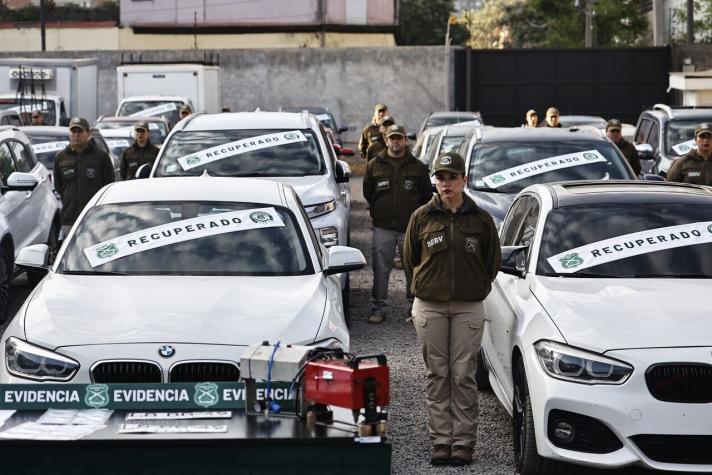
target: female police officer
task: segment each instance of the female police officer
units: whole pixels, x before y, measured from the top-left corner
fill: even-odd
[[[491,289],[491,284],[499,269],[501,255],[497,231],[491,216],[479,208],[463,191],[467,181],[464,159],[456,153],[451,152],[441,155],[435,160],[433,170],[436,180],[437,194],[425,205],[417,209],[412,215],[405,235],[404,250],[404,268],[412,277],[412,290],[415,296],[412,314],[427,369],[427,385],[426,402],[428,413],[428,426],[432,444],[430,464],[448,464],[463,465],[471,463],[475,444],[478,418],[478,397],[475,379],[476,357],[481,343],[484,321],[483,301]]]

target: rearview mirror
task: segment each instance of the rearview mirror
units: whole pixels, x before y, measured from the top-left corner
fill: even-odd
[[[4,194],[4,193],[12,191],[33,191],[38,184],[36,177],[30,173],[14,172],[10,174],[7,180],[7,185],[2,186],[0,189],[0,193]]]
[[[635,145],[636,151],[637,149],[639,159],[650,160],[654,158],[654,151],[652,145],[646,143],[644,144]]]
[[[323,272],[328,275],[338,274],[360,269],[365,266],[366,261],[360,250],[350,247],[335,245],[337,246],[332,246],[327,249],[327,265]]]
[[[521,278],[525,277],[526,273],[526,260],[529,248],[529,246],[502,246],[501,249],[502,263],[500,269],[501,272]]]

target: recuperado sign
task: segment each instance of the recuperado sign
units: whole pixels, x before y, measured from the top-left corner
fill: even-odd
[[[100,408],[120,410],[156,409],[181,409],[200,410],[209,408],[214,409],[240,409],[245,407],[245,389],[243,383],[205,382],[201,383],[143,384],[62,384],[0,385],[0,409],[37,410],[50,408],[59,409],[81,409]],[[294,401],[293,393],[290,398],[289,383],[271,383],[269,391],[272,401]],[[260,382],[257,386],[256,396],[258,400],[264,400],[266,396],[266,384]]]
[[[120,258],[156,248],[190,240],[221,234],[252,229],[284,226],[282,219],[273,207],[250,209],[209,215],[168,223],[117,237],[113,239],[98,243],[83,250],[92,267],[96,267]]]
[[[154,116],[173,111],[177,109],[177,107],[175,103],[170,102],[156,106],[145,109],[135,113],[128,115],[131,117]]]
[[[34,153],[36,154],[50,152],[54,152],[64,150],[68,146],[69,142],[67,141],[57,141],[55,142],[50,142],[38,144],[33,144],[31,147]]]
[[[528,163],[500,171],[482,178],[489,188],[497,188],[533,176],[560,169],[584,165],[599,162],[606,162],[607,160],[601,153],[596,150],[588,150],[580,152],[556,156]]]
[[[686,141],[677,144],[671,147],[675,153],[679,155],[684,155],[688,153],[691,149],[696,149],[696,143],[694,139]]]
[[[177,160],[181,167],[186,171],[193,168],[230,157],[266,148],[274,147],[297,142],[304,142],[308,140],[301,131],[297,130],[262,135],[231,142],[206,149],[186,156],[180,157]]]
[[[712,221],[708,221],[653,229],[624,235],[596,242],[569,250],[547,258],[547,261],[557,273],[572,273],[602,264],[634,256],[663,250],[712,242]]]

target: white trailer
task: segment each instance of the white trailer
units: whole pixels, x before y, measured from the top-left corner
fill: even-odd
[[[194,112],[202,112],[215,113],[221,110],[219,91],[219,66],[196,64],[178,64],[133,64],[121,65],[117,67],[117,102],[121,103],[123,99],[134,96],[147,96],[154,95],[187,97],[194,106]]]
[[[46,125],[67,125],[69,117],[76,116],[84,117],[91,123],[97,118],[98,104],[98,62],[96,58],[77,59],[41,58],[18,58],[0,58],[0,108],[15,108],[22,114],[27,115],[36,110],[40,110],[45,117]]]

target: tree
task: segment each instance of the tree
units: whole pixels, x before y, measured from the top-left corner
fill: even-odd
[[[400,45],[444,45],[448,22],[453,6],[453,0],[400,0]],[[450,26],[450,36],[452,44],[459,45],[464,44],[468,35],[466,28],[458,24]]]
[[[695,0],[693,4],[694,12],[693,22],[695,42],[704,43],[712,43],[712,0]],[[686,43],[687,39],[687,9],[685,4],[683,6],[673,10],[672,26],[673,30],[671,39],[673,43]]]

